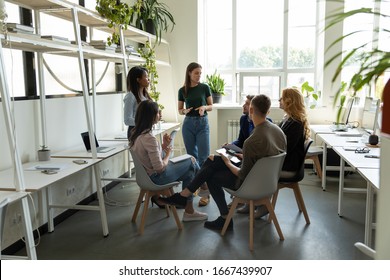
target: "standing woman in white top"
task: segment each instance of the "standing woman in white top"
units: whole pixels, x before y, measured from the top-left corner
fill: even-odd
[[[138,105],[141,101],[148,100],[152,100],[148,92],[149,82],[150,84],[147,69],[139,66],[135,66],[130,69],[127,76],[127,90],[128,92],[124,98],[124,122],[128,127],[127,138],[130,138],[132,128],[134,128],[135,124],[135,116],[137,109]]]

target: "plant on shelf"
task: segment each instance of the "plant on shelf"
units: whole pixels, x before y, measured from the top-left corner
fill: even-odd
[[[365,86],[372,86],[373,82],[376,83],[382,76],[385,71],[389,71],[390,67],[390,52],[379,49],[377,39],[371,39],[348,51],[339,51],[325,63],[325,68],[336,60],[341,58],[341,61],[337,67],[331,82],[335,82],[345,67],[346,68],[352,62],[359,65],[357,70],[348,83],[347,90],[353,92],[353,96],[356,96],[357,92]],[[341,10],[337,10],[332,14],[327,17],[328,23],[324,29],[328,29],[334,25],[341,24],[347,19],[351,17],[358,17],[364,15],[368,15],[376,18],[375,21],[379,22],[383,20],[385,22],[390,17],[390,13],[387,9],[385,12],[379,12],[375,9],[362,7],[358,9],[347,11]],[[373,30],[374,35],[370,38],[379,38],[379,34],[385,41],[390,39],[390,30],[385,28],[377,28]],[[355,30],[335,40],[328,48],[328,50],[345,39],[360,33],[362,33],[366,30]],[[334,101],[334,105],[337,105],[338,96],[342,94],[342,84],[336,93]],[[373,46],[369,50],[366,48]]]
[[[209,86],[212,93],[213,101],[213,103],[219,103],[223,95],[225,95],[225,85],[226,85],[225,81],[217,72],[217,70],[216,69],[214,73],[210,75],[206,75],[206,82]]]
[[[308,81],[305,81],[301,86],[300,91],[301,89],[301,92],[304,97],[306,105],[307,106],[311,109],[315,108],[318,100],[321,95],[321,92],[319,91],[316,92],[312,86],[310,86]],[[314,99],[314,101],[312,104],[310,98]]]
[[[129,23],[134,10],[133,11],[133,7],[129,7],[128,4],[122,2],[118,0],[96,0],[96,6],[95,8],[101,16],[105,18],[109,21],[108,26],[109,28],[113,28],[113,32],[111,36],[107,38],[108,45],[114,44],[118,44],[120,40],[120,30],[121,28],[126,30]]]
[[[162,3],[157,0],[137,0],[135,4],[132,6],[133,12],[130,18],[130,23],[135,24],[135,27],[153,34],[156,36],[156,43],[160,44],[162,37],[162,32],[169,32],[173,31],[175,23],[173,16],[170,12],[169,8],[166,4]]]
[[[146,41],[144,47],[140,48],[138,48],[138,52],[143,59],[145,59],[145,63],[141,65],[141,66],[146,68],[148,72],[150,84],[150,94],[154,101],[158,102],[160,94],[161,93],[157,90],[158,78],[158,74],[156,64],[155,50],[154,49],[151,45],[149,41]],[[163,109],[164,107],[163,105],[159,104],[160,109]]]

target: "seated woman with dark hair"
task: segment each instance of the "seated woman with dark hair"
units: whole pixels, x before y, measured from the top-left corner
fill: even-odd
[[[129,140],[130,148],[139,158],[143,166],[153,182],[158,185],[166,184],[175,181],[182,181],[184,186],[188,185],[192,180],[199,169],[197,162],[193,157],[174,163],[169,160],[172,149],[170,136],[164,133],[162,145],[160,144],[152,133],[152,126],[157,123],[160,118],[159,108],[157,103],[150,100],[146,100],[139,103],[135,118],[135,126],[132,130]],[[193,209],[192,196],[187,199],[183,218],[183,222],[192,221],[206,220],[208,217],[206,213],[202,213]],[[158,204],[158,198],[152,198],[152,202]]]

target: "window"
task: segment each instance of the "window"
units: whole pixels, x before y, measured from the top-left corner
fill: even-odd
[[[77,57],[44,53],[43,55],[44,63],[43,70],[45,95],[55,95],[59,96],[80,93],[82,92],[82,87]],[[32,80],[37,79],[34,75],[34,71],[26,71],[24,67],[25,61],[22,51],[13,49],[11,44],[3,49],[5,65],[8,67],[7,78],[11,97],[24,97],[35,98],[39,93],[38,85],[27,85],[24,74],[29,75]],[[70,41],[75,41],[74,31],[72,22],[42,13],[40,15],[41,26],[40,35],[53,35],[68,39]],[[115,66],[113,62],[99,61],[94,61],[95,73],[95,79],[98,84],[96,87],[96,92],[116,92],[115,73]],[[12,4],[6,2],[7,19],[7,23],[21,23],[21,13],[18,5]],[[107,34],[100,32],[94,32],[93,37],[94,40],[106,40]],[[92,74],[92,61],[88,60],[87,72],[89,75],[88,79],[90,83],[89,87],[91,88]],[[93,9],[96,3],[88,0],[88,8]],[[87,34],[87,41],[90,41],[89,34]],[[79,1],[72,0],[75,4]],[[35,71],[36,76],[39,74]],[[35,64],[34,69],[37,69]],[[36,24],[34,18],[34,25]]]
[[[315,57],[317,42],[316,30],[317,14],[317,1],[307,0],[277,0],[269,1],[247,0],[204,0],[204,16],[205,20],[204,29],[204,68],[206,73],[211,73],[216,69],[225,78],[227,95],[222,98],[224,103],[241,103],[246,95],[262,93],[267,94],[274,101],[278,100],[282,88],[289,86],[300,86],[303,82],[308,81],[310,85],[316,85],[315,76],[315,70],[316,62]],[[216,14],[223,16],[217,18]]]

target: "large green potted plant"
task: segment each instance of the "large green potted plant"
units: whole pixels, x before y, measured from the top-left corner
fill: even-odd
[[[138,28],[145,31],[152,33],[156,36],[156,41],[158,44],[161,42],[163,30],[165,32],[171,31],[170,32],[174,29],[175,22],[172,14],[170,13],[169,8],[166,4],[162,3],[157,0],[137,0],[135,4],[132,7],[134,12],[130,18],[130,23],[134,24]]]
[[[118,0],[96,0],[96,6],[95,8],[101,16],[108,20],[108,27],[113,29],[112,35],[106,39],[109,45],[114,44],[112,43],[118,44],[120,35],[120,29],[127,29],[128,24],[130,23],[131,17],[134,11],[133,7],[129,7],[128,4],[122,2]]]
[[[331,82],[335,82],[340,75],[343,69],[353,61],[359,63],[359,68],[348,83],[348,90],[353,92],[355,97],[357,92],[365,86],[371,86],[373,82],[376,83],[382,76],[384,72],[390,70],[390,52],[384,51],[379,48],[377,42],[373,39],[372,39],[346,52],[342,51],[338,52],[326,62],[325,67],[327,67],[335,61],[341,58],[341,61],[337,67]],[[341,10],[337,10],[327,17],[328,22],[325,29],[329,29],[333,26],[344,23],[342,22],[351,17],[356,17],[362,15],[370,15],[385,21],[390,18],[390,11],[380,13],[374,9],[362,7],[354,10],[346,11],[342,8]],[[337,39],[329,46],[328,50],[348,37],[356,35],[360,32],[364,32],[364,30],[355,30]],[[380,34],[388,39],[390,36],[390,30],[383,28],[373,30],[376,35]],[[334,105],[336,105],[343,90],[343,85],[341,85],[335,96]],[[366,51],[366,47],[371,45],[375,46],[370,50]],[[371,38],[378,38],[378,36],[372,36]]]
[[[206,82],[209,86],[212,93],[213,101],[213,103],[220,103],[222,96],[225,95],[225,86],[226,84],[223,78],[221,78],[220,73],[219,75],[215,69],[215,71],[214,73],[210,75],[206,75]]]

